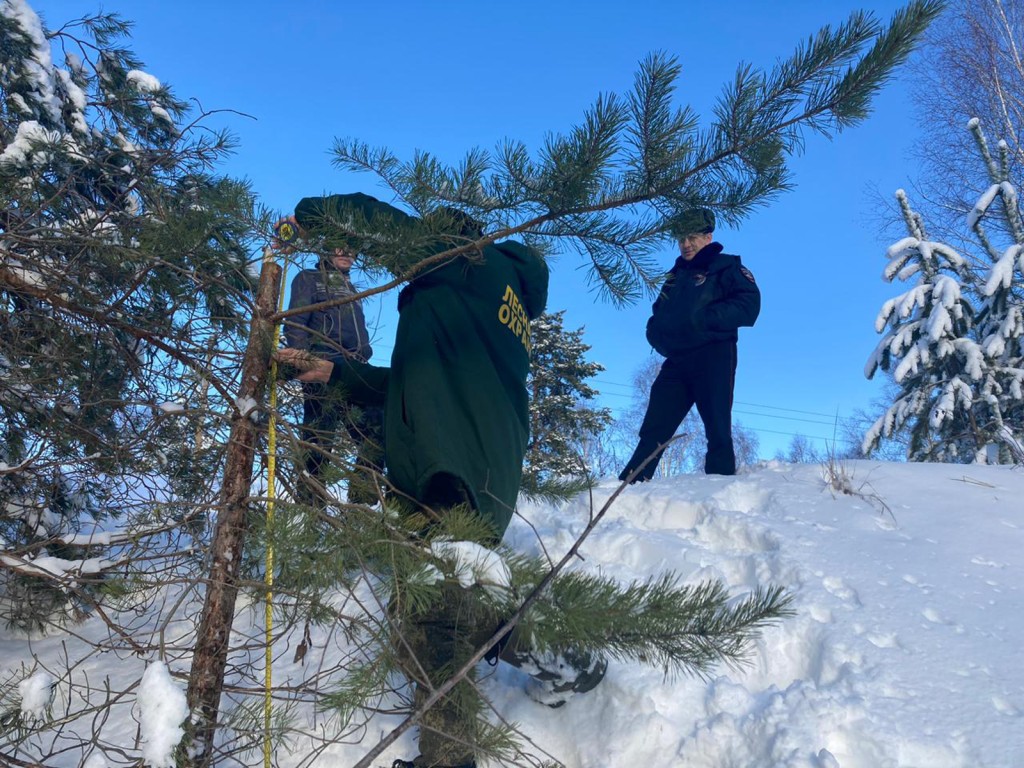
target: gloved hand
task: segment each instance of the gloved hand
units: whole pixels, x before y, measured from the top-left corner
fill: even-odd
[[[305,350],[285,347],[276,351],[273,356],[279,367],[279,378],[294,378],[304,382],[328,382],[333,368],[334,363],[322,359]],[[282,369],[288,373],[281,373]]]

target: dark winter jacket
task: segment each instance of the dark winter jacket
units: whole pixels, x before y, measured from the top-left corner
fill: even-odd
[[[309,350],[322,357],[334,359],[343,355],[351,355],[363,362],[369,361],[372,353],[362,308],[359,301],[351,301],[346,303],[289,316],[284,331],[289,347]],[[292,281],[289,310],[355,295],[356,291],[347,272],[336,268],[329,257],[324,257],[317,268],[301,270]]]
[[[403,493],[423,501],[434,477],[449,474],[462,482],[475,508],[492,523],[499,538],[508,525],[518,494],[529,429],[526,379],[529,366],[529,321],[542,314],[547,300],[548,268],[539,255],[520,243],[509,241],[486,246],[481,251],[459,256],[414,278],[399,296],[399,320],[390,369],[350,363],[335,366],[331,382],[344,387],[350,400],[385,403],[385,460],[389,480]],[[416,229],[420,220],[367,196],[358,194],[304,199],[295,210],[299,224],[308,229],[318,225],[331,229],[322,212],[332,208],[342,222],[357,222],[360,216],[346,217],[346,206],[366,218],[387,217],[397,226]],[[405,268],[426,254],[446,251],[453,242],[434,237],[433,244],[396,267]],[[361,249],[373,250],[372,240],[359,240]]]
[[[742,264],[738,256],[722,253],[722,246],[715,241],[700,250],[690,262],[680,256],[667,275],[647,325],[647,339],[657,352],[669,359],[710,343],[738,341],[738,327],[754,325],[760,310],[760,293],[753,276]]]

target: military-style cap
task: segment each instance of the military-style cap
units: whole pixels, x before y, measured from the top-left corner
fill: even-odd
[[[703,208],[695,208],[683,211],[671,220],[669,230],[674,237],[681,238],[694,233],[712,233],[715,228],[715,217],[711,210]]]

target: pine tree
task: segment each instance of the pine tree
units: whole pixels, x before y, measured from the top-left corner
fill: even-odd
[[[902,189],[897,195],[909,235],[889,248],[889,263],[884,274],[886,281],[915,279],[912,288],[884,305],[876,321],[876,330],[885,334],[865,367],[869,379],[880,369],[890,374],[899,389],[895,400],[864,437],[864,450],[876,448],[880,441],[904,430],[909,431],[908,459],[920,461],[929,460],[972,462],[1024,462],[1024,289],[1024,234],[1016,188],[1009,177],[1009,147],[1001,141],[998,156],[993,155],[977,119],[968,124],[990,183],[967,218],[966,226],[978,243],[971,259],[943,243],[928,241],[921,216],[913,211]],[[989,232],[1008,233],[1010,245],[1000,246],[990,239]]]
[[[883,29],[867,14],[856,12],[844,26],[824,29],[768,73],[742,65],[715,108],[715,120],[705,129],[691,109],[677,109],[672,102],[680,68],[671,57],[655,54],[643,62],[630,95],[602,94],[580,124],[566,134],[551,134],[536,154],[512,138],[491,152],[476,147],[453,167],[422,150],[408,163],[389,151],[354,139],[336,141],[334,162],[343,169],[372,172],[422,221],[444,233],[454,229],[451,208],[481,223],[482,234],[439,254],[423,258],[411,268],[404,267],[423,247],[423,234],[344,211],[328,213],[320,225],[358,243],[369,264],[395,278],[381,287],[396,287],[430,267],[494,241],[517,236],[544,252],[562,244],[575,248],[588,263],[589,280],[613,303],[633,302],[654,286],[661,272],[650,257],[661,246],[672,220],[680,211],[698,205],[713,209],[722,221],[733,225],[789,187],[788,156],[802,148],[806,131],[831,134],[864,119],[872,96],[909,54],[917,38],[941,8],[938,2],[912,2]],[[629,585],[576,590],[566,605],[580,607],[576,638],[591,637],[595,649],[613,653],[616,641],[593,630],[602,615],[615,615],[615,605],[630,592]],[[483,657],[487,644],[472,655],[398,727],[355,766],[365,768],[439,698],[470,680],[473,662]],[[376,654],[357,679],[368,687],[338,700],[346,713],[387,678]],[[765,620],[778,616],[778,592],[773,600],[757,599],[747,614]],[[394,590],[437,589],[436,579],[396,577]],[[643,586],[655,597],[641,609],[668,604],[671,581]],[[575,549],[538,584],[538,597],[557,581]],[[489,752],[508,744],[508,732],[493,733],[476,747]],[[666,655],[685,665],[689,650],[674,646]],[[447,533],[453,540],[473,539],[472,531]],[[652,627],[636,613],[630,613],[631,621]],[[449,568],[422,570],[452,576]],[[675,602],[671,613],[682,616],[683,606]],[[526,604],[513,616],[526,617]]]
[[[692,110],[673,105],[679,67],[673,58],[658,53],[642,62],[632,93],[601,95],[579,125],[564,134],[551,134],[537,153],[511,138],[491,152],[477,147],[451,167],[424,150],[408,161],[356,139],[337,140],[334,161],[341,169],[373,172],[424,226],[411,229],[348,211],[326,212],[320,228],[356,244],[374,274],[393,276],[374,290],[392,289],[461,253],[471,254],[487,243],[515,236],[544,252],[565,244],[584,258],[590,283],[614,304],[635,301],[653,288],[662,273],[650,256],[661,248],[672,221],[680,211],[698,205],[712,208],[723,222],[733,225],[789,187],[788,157],[802,149],[808,131],[829,135],[864,120],[872,97],[908,55],[924,29],[940,10],[939,2],[909,3],[884,29],[867,13],[856,13],[837,29],[825,28],[767,73],[742,64],[734,80],[727,85],[707,128]],[[601,617],[618,615],[615,606],[628,603],[635,587],[652,597],[630,611],[630,621],[649,628],[658,606],[671,606],[670,615],[685,616],[693,595],[673,597],[672,578],[643,585],[591,585],[567,592],[564,605],[578,621],[571,627],[551,627],[564,643],[590,638],[592,649],[616,654],[617,638],[598,632]],[[333,702],[346,718],[387,689],[391,641],[361,622],[357,657],[366,659]],[[457,569],[428,558],[407,571],[392,565],[392,593],[412,609],[445,598],[441,584],[459,579]],[[496,640],[496,636],[473,652],[437,689],[355,766],[366,768],[440,697],[471,685],[473,665]],[[547,574],[511,618],[528,620],[531,605],[553,593],[575,548],[562,561],[540,566]],[[446,252],[430,255],[425,242],[459,229],[451,211],[481,223],[481,237],[467,237]],[[758,594],[740,613],[757,624],[781,616],[783,593]],[[474,737],[478,749],[507,756],[511,732],[481,727]],[[688,664],[693,648],[678,646],[655,652],[649,635],[638,639],[646,649],[632,656]],[[457,542],[480,541],[483,533],[465,522],[442,535]],[[725,632],[726,644],[741,648],[750,636]],[[422,547],[398,547],[404,557],[424,557]],[[469,693],[463,700],[470,711],[480,711],[482,704]],[[225,635],[222,627],[199,642],[210,645]],[[674,626],[662,636],[685,637],[683,628]],[[539,619],[534,637],[542,637],[546,621]],[[723,645],[710,652],[722,659]],[[205,702],[212,713],[216,700]]]
[[[599,393],[586,382],[604,370],[603,366],[584,357],[591,347],[583,342],[583,328],[567,331],[563,326],[564,311],[545,314],[531,323],[531,371],[527,385],[530,396],[530,437],[524,467],[523,490],[528,493],[542,493],[565,488],[564,482],[588,477],[592,473],[583,454],[586,441],[599,435],[611,421],[610,410],[589,405]]]
[[[192,451],[199,426],[220,430],[209,411],[185,413],[180,405],[204,379],[215,382],[215,402],[224,405],[226,377],[210,368],[234,367],[226,357],[238,343],[253,282],[246,268],[252,201],[245,184],[212,175],[214,165],[231,148],[229,137],[202,129],[202,115],[191,123],[187,105],[143,69],[140,61],[120,44],[130,25],[115,15],[93,16],[50,32],[23,0],[0,5],[0,300],[0,532],[5,550],[3,619],[26,626],[40,626],[52,619],[53,609],[91,608],[98,576],[73,578],[84,561],[102,554],[99,546],[72,543],[74,534],[105,515],[118,517],[145,541],[144,529],[158,519],[165,538],[168,522],[188,517],[188,511],[170,501],[202,497],[216,451]],[[68,562],[69,576],[32,567],[32,561],[48,553]],[[127,555],[124,543],[107,550],[113,561]],[[21,599],[26,588],[36,596],[31,602]]]

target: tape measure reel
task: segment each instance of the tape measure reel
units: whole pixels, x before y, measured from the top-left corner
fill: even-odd
[[[294,224],[289,221],[282,221],[274,229],[275,236],[281,243],[290,243],[298,239],[299,235],[298,229]]]

